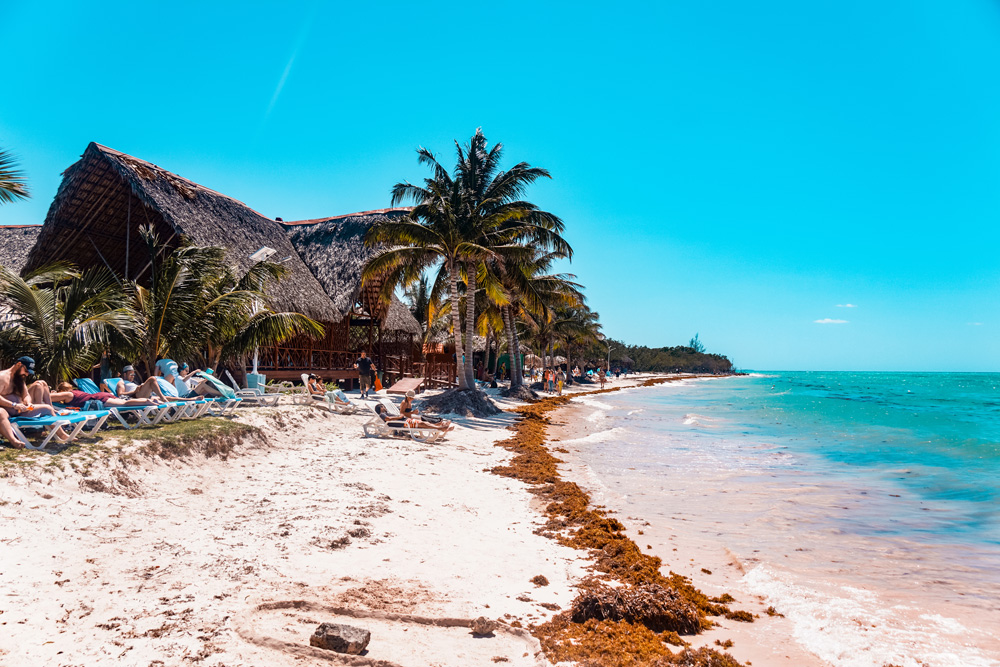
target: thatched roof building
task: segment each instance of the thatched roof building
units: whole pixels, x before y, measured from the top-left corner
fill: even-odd
[[[68,260],[83,268],[104,263],[121,275],[141,279],[149,268],[148,252],[136,233],[140,224],[152,224],[162,240],[175,247],[184,239],[198,245],[219,245],[228,249],[228,258],[234,265],[246,269],[252,264],[249,256],[264,245],[276,249],[274,260],[281,260],[290,271],[289,276],[270,289],[276,308],[301,312],[319,320],[336,321],[340,315],[312,274],[295,252],[280,223],[267,218],[240,202],[142,160],[92,142],[79,161],[67,169],[25,268],[33,269],[53,261]]]
[[[364,245],[364,236],[378,220],[405,215],[409,211],[405,207],[377,210],[325,218],[282,223],[293,247],[329,296],[340,317],[356,312],[355,308],[358,303],[364,314],[374,314],[384,321],[384,328],[416,334],[421,332],[420,326],[408,309],[394,295],[388,307],[378,302],[377,290],[373,288],[362,290],[362,269],[376,251]]]
[[[43,225],[0,225],[0,264],[15,273],[21,273],[27,261],[29,253],[35,244]]]
[[[326,325],[326,335],[321,341],[301,336],[274,347],[260,350],[260,367],[276,378],[297,378],[301,370],[322,372],[328,377],[346,379],[358,376],[351,365],[362,348],[378,359],[379,368],[397,376],[414,372],[413,336],[421,331],[419,323],[395,296],[389,305],[379,303],[377,286],[361,287],[362,267],[375,251],[364,246],[364,234],[378,219],[405,214],[407,209],[384,209],[334,217],[285,223],[267,218],[241,202],[140,159],[91,142],[79,160],[64,172],[62,182],[42,226],[0,228],[0,262],[16,271],[33,270],[55,261],[68,261],[83,269],[103,264],[126,278],[143,282],[149,277],[150,261],[148,249],[138,234],[141,226],[150,224],[170,249],[185,243],[225,247],[228,260],[240,270],[251,267],[251,255],[265,246],[276,251],[270,259],[281,263],[290,270],[287,277],[268,288],[275,309],[304,313]]]

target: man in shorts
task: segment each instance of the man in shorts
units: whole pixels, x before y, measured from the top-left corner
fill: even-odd
[[[354,368],[358,369],[359,377],[359,385],[361,393],[361,398],[367,398],[372,386],[372,367],[373,363],[371,359],[367,357],[366,352],[362,350],[359,359],[354,363]]]

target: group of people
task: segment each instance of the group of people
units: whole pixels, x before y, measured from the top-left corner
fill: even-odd
[[[90,405],[101,408],[132,406],[150,406],[170,402],[198,400],[205,396],[227,396],[226,387],[208,372],[190,369],[186,363],[178,364],[170,359],[162,359],[156,363],[157,376],[151,376],[141,383],[136,382],[136,371],[132,365],[124,366],[116,383],[103,379],[97,392],[86,392],[68,382],[61,382],[53,390],[46,381],[39,379],[32,382],[28,379],[35,375],[35,360],[28,356],[20,356],[10,368],[0,370],[0,435],[18,449],[25,446],[15,437],[10,418],[31,418],[68,415],[72,409],[83,409]],[[68,441],[68,434],[57,428],[54,438],[62,443]]]
[[[560,366],[558,369],[546,368],[543,373],[543,382],[545,390],[550,393],[555,393],[561,397],[566,380],[566,375]]]

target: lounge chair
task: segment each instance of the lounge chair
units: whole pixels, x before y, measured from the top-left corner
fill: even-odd
[[[248,388],[241,389],[235,379],[227,369],[225,373],[234,392],[236,397],[241,399],[246,402],[262,406],[274,407],[278,405],[281,394],[269,394],[258,388],[254,389]]]
[[[428,443],[436,442],[444,437],[445,431],[434,429],[410,427],[403,418],[391,419],[387,422],[382,420],[380,416],[373,405],[374,418],[363,425],[365,437],[408,437],[417,442]]]
[[[133,406],[108,406],[109,411],[125,429],[131,429],[143,426],[152,426],[156,425],[178,407],[179,403],[160,403],[160,404],[144,406],[139,405]],[[123,381],[119,378],[109,378],[103,381],[113,393],[117,395],[117,385]],[[137,420],[133,423],[128,420],[129,415]],[[82,380],[74,380],[75,384],[79,387]]]
[[[293,402],[302,405],[308,405],[316,403],[318,401],[324,401],[323,397],[315,395],[311,393],[308,386],[309,374],[304,373],[300,375],[302,385],[302,393],[298,393],[293,396]]]
[[[28,449],[44,450],[54,437],[58,429],[62,428],[69,437],[67,443],[73,442],[85,428],[91,419],[85,414],[71,414],[31,418],[13,417],[9,420],[16,438]],[[40,430],[46,436],[38,445],[34,444],[24,435],[24,430]]]

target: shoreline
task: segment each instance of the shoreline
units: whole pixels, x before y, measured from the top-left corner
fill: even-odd
[[[537,627],[567,609],[595,565],[589,554],[544,536],[547,521],[544,502],[523,482],[492,473],[515,458],[496,444],[508,437],[516,415],[508,412],[491,419],[457,418],[459,428],[441,445],[361,437],[362,417],[326,415],[311,407],[248,410],[235,421],[261,429],[267,439],[210,459],[205,452],[174,459],[128,450],[80,471],[58,469],[49,454],[27,454],[28,464],[5,468],[0,507],[5,530],[0,542],[0,624],[10,626],[0,642],[0,662],[14,664],[105,665],[165,665],[192,662],[205,666],[326,664],[307,647],[315,622],[338,621],[371,627],[374,636],[364,663],[466,665],[501,659],[511,665],[542,665],[538,642],[518,628]],[[467,624],[481,615],[502,622],[490,641],[474,639]],[[313,607],[278,607],[293,601],[312,601]]]
[[[600,397],[582,396],[552,414],[553,425],[549,433],[550,448],[558,452],[562,462],[559,467],[566,478],[576,480],[598,506],[607,504],[606,513],[623,523],[634,541],[647,553],[660,558],[666,570],[674,571],[690,579],[693,585],[707,594],[718,596],[729,594],[737,596],[736,604],[754,614],[753,624],[737,622],[719,617],[712,618],[716,626],[696,635],[683,637],[691,646],[720,649],[720,645],[737,660],[745,664],[798,667],[824,667],[829,664],[803,648],[794,640],[791,623],[781,616],[767,614],[768,605],[761,596],[738,594],[741,579],[749,567],[728,549],[723,551],[691,534],[695,527],[684,525],[685,519],[654,525],[655,518],[635,515],[627,510],[587,465],[581,452],[589,437],[602,432],[600,426],[588,418],[601,410]],[[682,380],[706,381],[729,376],[682,377]]]

